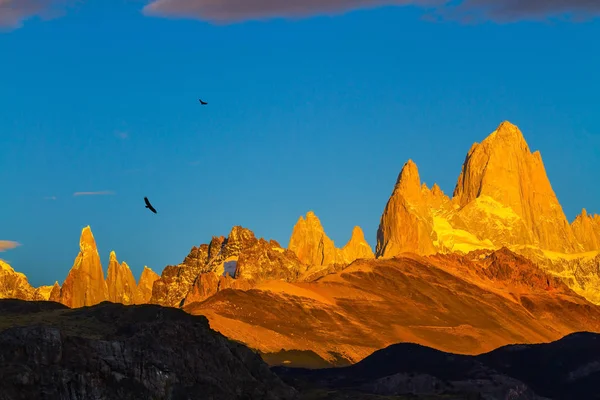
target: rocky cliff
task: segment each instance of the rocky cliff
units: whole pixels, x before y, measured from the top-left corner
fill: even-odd
[[[584,211],[570,226],[550,184],[539,152],[532,153],[518,127],[505,121],[482,142],[473,144],[466,157],[451,200],[435,185],[430,189],[421,184],[416,164],[409,160],[403,167],[390,198],[382,215],[378,232],[376,253],[378,257],[389,258],[408,252],[424,255],[459,252],[463,254],[484,249],[492,250],[506,247],[533,260],[543,268],[561,278],[573,289],[593,301],[600,300],[600,273],[596,271],[593,260],[600,250],[600,216],[591,217]]]
[[[358,259],[370,259],[374,258],[374,254],[370,246],[366,240],[364,234],[362,230],[358,225],[353,228],[352,234],[350,239],[347,243],[341,250],[342,254],[344,258],[344,262],[348,264]]]
[[[547,250],[568,253],[582,251],[581,246],[576,240],[548,178],[539,151],[532,153],[518,127],[508,122],[504,122],[480,144],[475,143],[468,152],[454,191],[454,199],[462,211],[469,206],[475,209],[461,214],[470,231],[476,231],[478,237],[489,239],[497,245],[532,245]],[[488,204],[478,203],[497,203],[502,206],[495,208],[506,213],[488,212]],[[477,221],[482,213],[487,216],[485,226]],[[497,224],[504,225],[505,229],[500,230],[494,229]]]
[[[257,282],[271,279],[287,281],[296,280],[307,268],[292,251],[283,248],[275,241],[271,240],[257,239],[251,230],[235,225],[227,237],[213,237],[210,243],[193,248],[181,264],[174,266],[167,266],[163,271],[160,278],[154,284],[150,303],[176,307],[192,301],[200,301],[222,289],[229,287],[250,287]],[[228,276],[234,280],[224,279]],[[186,300],[187,295],[191,297]]]
[[[108,299],[108,289],[104,278],[104,274],[99,254],[96,245],[94,237],[89,226],[82,229],[79,246],[80,250],[70,271],[61,288],[60,298],[60,302],[69,307],[76,307],[89,306],[97,304]]]
[[[26,300],[43,300],[42,294],[40,291],[36,291],[29,283],[26,276],[23,273],[17,272],[7,263],[1,260],[0,261],[0,299],[12,298]]]
[[[297,398],[296,391],[282,382],[255,353],[242,345],[231,341],[211,329],[205,317],[194,317],[180,310],[150,305],[128,307],[107,302],[88,308],[73,310],[56,303],[1,300],[0,305],[0,316],[11,316],[0,320],[0,400],[56,399],[73,400],[94,398],[131,400],[138,399],[259,399],[272,400]]]
[[[387,258],[406,252],[412,252],[425,255],[436,253],[434,242],[436,238],[434,227],[434,214],[431,206],[435,203],[439,208],[449,204],[449,200],[436,184],[432,190],[421,184],[417,165],[410,159],[402,168],[391,196],[383,212],[377,234],[377,246],[376,250],[377,256]]]
[[[577,216],[571,225],[572,230],[577,240],[582,246],[584,251],[592,251],[600,249],[600,215],[597,214],[593,215],[588,215],[586,209],[583,209],[581,214]]]
[[[304,219],[302,215],[295,225],[288,245],[288,249],[294,252],[303,263],[310,266],[325,266],[337,264],[347,265],[358,258],[373,258],[374,256],[371,248],[364,238],[364,235],[360,227],[356,226],[353,230],[351,238],[343,248],[336,248],[334,242],[326,234],[320,220],[313,211],[309,211]]]
[[[155,281],[161,277],[152,270],[145,265],[141,274],[137,288],[137,299],[136,304],[144,304],[149,303],[150,299],[152,295],[152,289]]]
[[[138,288],[134,277],[128,265],[124,262],[120,264],[117,259],[116,254],[113,250],[109,257],[109,262],[106,282],[108,293],[108,301],[116,303],[121,303],[127,305],[140,303],[138,297]]]

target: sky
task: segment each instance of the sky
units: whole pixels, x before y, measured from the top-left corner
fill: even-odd
[[[468,0],[464,1],[272,0],[109,0],[0,0],[0,257],[25,274],[33,286],[63,282],[77,255],[81,229],[90,224],[106,272],[110,250],[129,264],[137,280],[145,264],[159,274],[166,265],[180,264],[192,246],[210,242],[211,236],[226,235],[235,224],[250,228],[260,237],[274,239],[286,247],[298,217],[313,209],[338,247],[345,245],[355,225],[361,226],[374,249],[379,220],[403,164],[410,158],[418,165],[422,182],[436,183],[451,196],[467,151],[506,119],[519,126],[532,150],[540,150],[551,182],[570,222],[585,207],[589,213],[600,213],[600,96],[600,3],[593,1],[565,1]],[[155,215],[144,208],[143,197],[148,196],[159,213]],[[201,107],[199,97],[209,103]]]

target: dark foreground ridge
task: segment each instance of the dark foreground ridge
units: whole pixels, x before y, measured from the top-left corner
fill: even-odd
[[[438,399],[509,399],[517,400],[538,399],[584,399],[589,400],[600,399],[600,334],[581,332],[568,335],[555,342],[543,344],[505,346],[488,353],[476,356],[450,354],[427,347],[410,343],[395,344],[376,352],[354,365],[340,368],[312,369],[277,367],[271,367],[286,382],[305,393],[323,393],[322,399],[371,398],[382,398],[369,396],[412,396],[399,398]],[[350,393],[354,393],[352,397],[345,397]]]
[[[98,399],[195,400],[262,399],[266,400],[419,399],[509,399],[513,400],[572,399],[600,400],[600,334],[583,332],[571,334],[555,342],[546,344],[505,346],[488,353],[475,356],[450,354],[412,343],[400,343],[378,351],[354,365],[339,368],[309,369],[277,367],[269,368],[258,354],[212,330],[205,317],[191,315],[179,309],[152,305],[127,306],[107,302],[91,307],[72,309],[57,303],[40,301],[0,300],[0,400],[65,400]]]
[[[297,391],[282,382],[268,367],[256,353],[212,330],[205,317],[190,315],[181,310],[153,305],[127,306],[107,302],[91,307],[71,309],[54,302],[29,302],[17,300],[0,300],[0,400],[38,400],[120,399],[124,400],[195,399],[219,400],[236,399],[296,399]]]

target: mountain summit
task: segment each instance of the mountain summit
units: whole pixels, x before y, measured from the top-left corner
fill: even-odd
[[[465,219],[468,225],[472,217],[477,220],[482,211],[495,202],[503,206],[507,213],[488,213],[489,217],[486,222],[493,224],[509,224],[506,230],[499,234],[481,226],[476,227],[484,229],[477,232],[478,236],[492,239],[503,244],[515,244],[532,245],[547,250],[570,253],[582,250],[575,238],[546,173],[540,152],[531,153],[527,144],[519,128],[506,120],[480,144],[475,143],[468,152],[454,191],[455,202],[463,209],[474,203],[475,212],[468,211]],[[522,234],[514,237],[514,229],[520,230]]]
[[[80,240],[80,251],[76,258],[73,266],[63,284],[61,288],[60,298],[60,302],[70,307],[76,307],[89,306],[97,304],[108,299],[108,290],[95,240],[89,225],[82,229]]]
[[[474,143],[467,154],[451,199],[444,195],[436,184],[430,190],[421,183],[416,165],[410,159],[402,168],[392,194],[381,217],[377,239],[376,257],[390,258],[408,252],[424,255],[439,253],[467,253],[479,250],[495,250],[506,247],[535,261],[542,267],[565,280],[573,290],[594,302],[600,302],[600,270],[596,267],[600,261],[600,217],[591,217],[584,211],[570,226],[545,171],[540,151],[532,152],[517,125],[505,121],[481,143]]]

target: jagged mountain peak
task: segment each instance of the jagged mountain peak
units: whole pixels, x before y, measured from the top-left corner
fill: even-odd
[[[88,225],[83,228],[80,237],[80,249],[82,252],[88,250],[97,250],[95,239],[92,232],[91,227]]]

